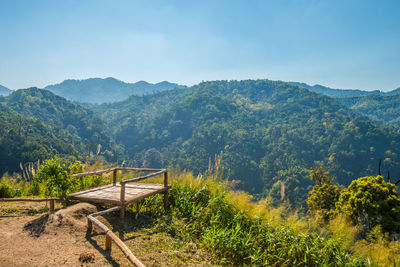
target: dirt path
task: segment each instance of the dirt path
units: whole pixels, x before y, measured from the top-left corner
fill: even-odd
[[[20,214],[16,214],[9,217],[0,216],[0,266],[58,266],[62,265],[69,266],[81,266],[79,260],[80,254],[93,254],[95,258],[94,266],[109,266],[111,265],[103,255],[87,241],[79,226],[72,225],[55,222],[49,222],[46,229],[39,233],[41,231],[31,232],[28,226],[30,222],[43,218],[43,214],[32,216],[24,216]]]
[[[86,215],[95,211],[95,206],[85,203],[81,203],[64,209],[60,209],[50,214],[46,213],[43,208],[44,204],[38,203],[32,203],[10,204],[0,203],[0,266],[126,266],[130,266],[122,252],[114,244],[111,253],[104,251],[104,245],[105,239],[104,235],[96,232],[90,235],[86,235]],[[122,230],[117,233],[137,257],[147,266],[211,266],[209,256],[199,251],[196,247],[186,246],[177,246],[174,240],[162,233],[155,233],[148,229],[137,229],[131,232],[129,224],[135,224],[134,220],[128,221],[118,227]],[[78,259],[84,255],[90,255],[93,261],[89,263],[83,263]],[[103,222],[110,225],[108,221],[103,218]],[[40,214],[32,215],[37,210]]]

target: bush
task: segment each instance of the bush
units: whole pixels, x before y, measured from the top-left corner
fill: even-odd
[[[70,172],[72,173],[77,170],[82,170],[79,165],[81,163],[76,163],[67,168],[66,164],[61,158],[55,157],[42,163],[36,174],[34,175],[32,188],[32,192],[38,194],[43,187],[45,197],[52,196],[61,197],[66,205],[67,201],[67,196],[69,192],[73,191],[79,187],[79,179],[72,176],[68,173]]]
[[[0,198],[10,198],[14,197],[14,191],[10,184],[7,183],[3,181],[0,181]]]
[[[353,181],[348,188],[343,190],[340,195],[339,200],[336,204],[337,210],[346,214],[352,219],[354,223],[361,223],[365,228],[367,232],[380,224],[384,232],[394,233],[400,231],[399,223],[400,219],[400,198],[399,198],[394,184],[385,182],[382,176],[366,176]]]

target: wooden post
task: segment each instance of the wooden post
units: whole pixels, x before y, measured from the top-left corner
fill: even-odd
[[[87,219],[87,233],[91,234],[90,233],[92,232],[93,226],[92,221],[89,219]]]
[[[120,218],[124,218],[125,216],[125,183],[121,182],[120,181],[121,188],[120,197],[121,207],[120,214]]]
[[[53,199],[51,199],[50,202],[50,212],[54,211],[55,200]]]
[[[164,193],[164,208],[167,209],[168,207],[168,190],[167,188]],[[166,187],[168,187],[168,174],[166,171],[164,174],[164,187],[168,188]]]
[[[106,250],[110,251],[112,247],[112,240],[107,231],[106,235],[105,250]]]
[[[117,173],[117,169],[116,168],[113,172],[113,184],[115,187],[116,183]]]

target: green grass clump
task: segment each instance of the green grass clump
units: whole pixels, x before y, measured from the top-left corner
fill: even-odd
[[[241,266],[350,266],[366,266],[367,264],[364,260],[351,256],[343,249],[342,245],[333,239],[326,239],[316,234],[308,233],[301,234],[282,223],[278,225],[272,222],[264,216],[257,216],[240,209],[231,200],[232,195],[227,187],[227,183],[214,177],[205,179],[200,176],[195,179],[191,173],[179,174],[172,182],[172,187],[169,191],[170,210],[166,212],[154,207],[162,205],[162,196],[156,196],[145,201],[144,206],[147,210],[151,210],[154,217],[158,217],[157,228],[168,233],[175,238],[196,243],[221,259],[221,264]]]

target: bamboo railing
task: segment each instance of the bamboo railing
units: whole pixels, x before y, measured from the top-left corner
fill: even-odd
[[[145,265],[138,260],[133,254],[131,251],[120,238],[119,238],[105,225],[97,219],[94,217],[106,214],[112,212],[120,210],[121,208],[122,207],[118,206],[103,211],[91,214],[87,216],[88,222],[88,233],[91,233],[93,226],[94,225],[99,228],[105,233],[106,237],[105,246],[105,250],[109,250],[110,251],[112,247],[112,242],[114,242],[121,250],[125,255],[129,261],[131,263],[135,266],[140,267],[144,267]]]
[[[32,202],[36,202],[49,201],[50,203],[49,211],[51,212],[54,211],[55,201],[58,200],[62,200],[59,198],[0,198],[0,203],[1,201],[6,202],[14,202],[19,201]]]

